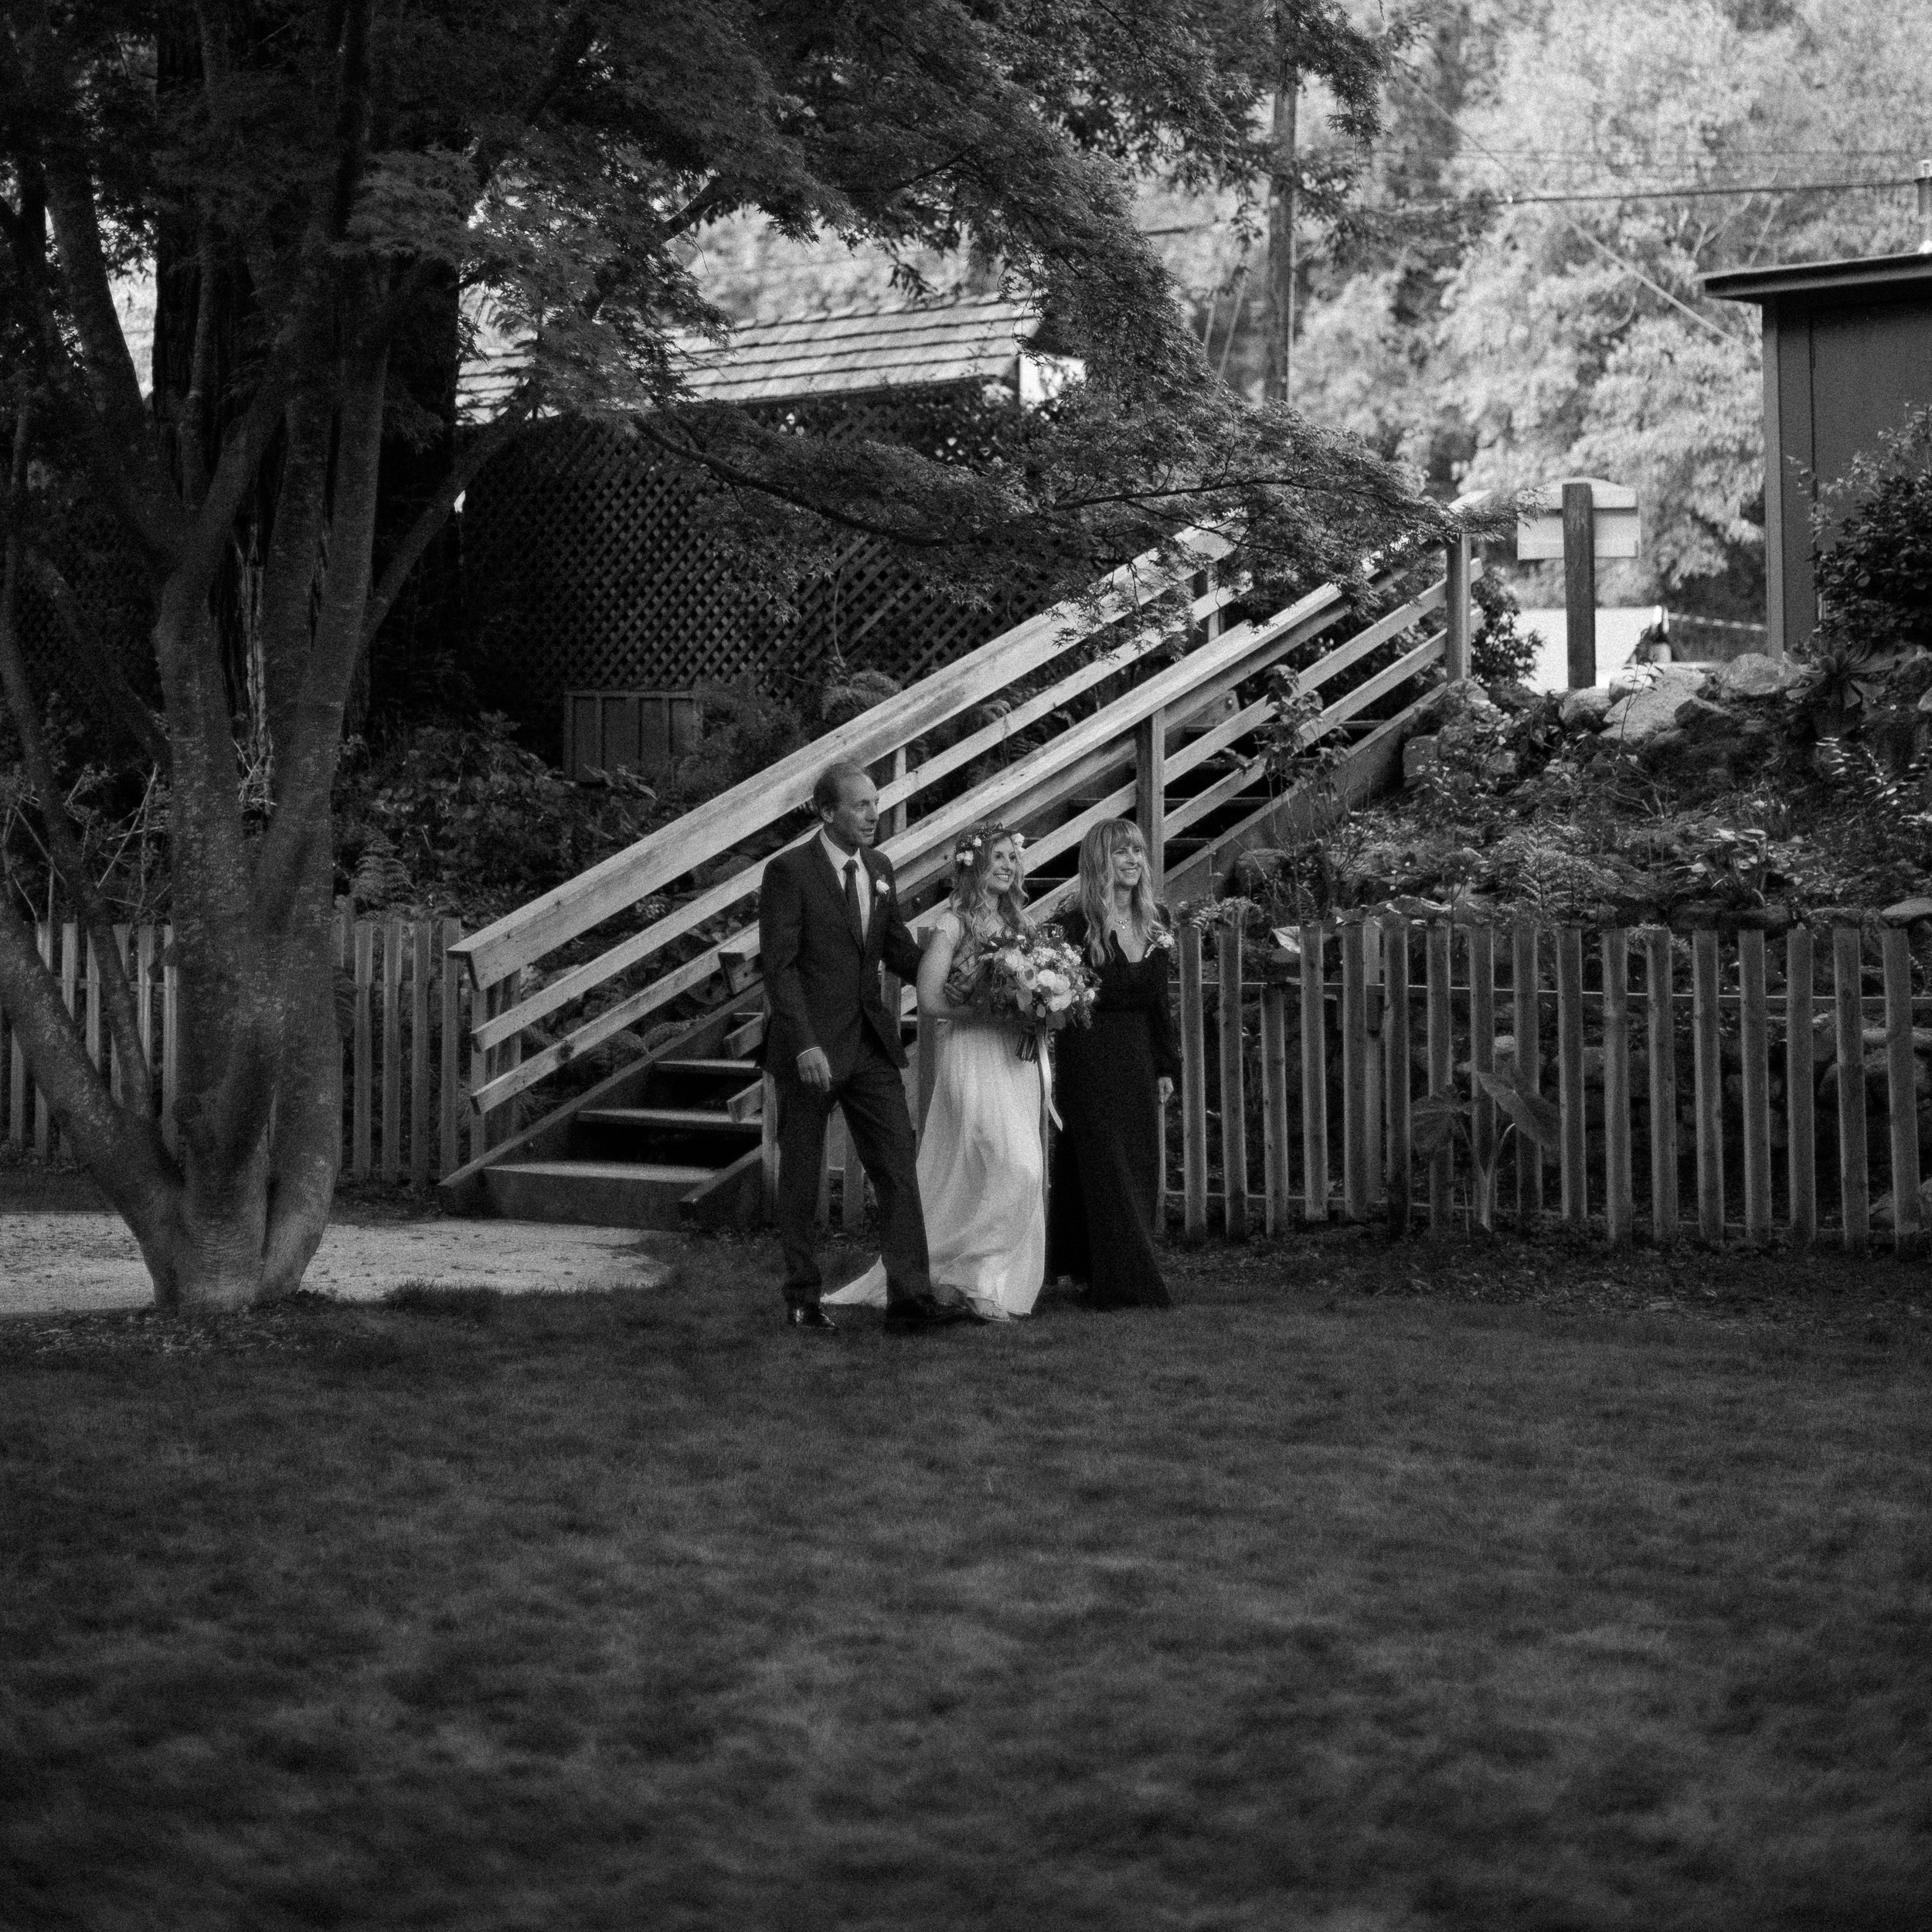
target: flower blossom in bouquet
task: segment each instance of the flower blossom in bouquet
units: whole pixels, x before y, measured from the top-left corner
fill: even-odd
[[[1056,927],[1047,927],[1030,934],[1009,939],[991,951],[986,959],[982,994],[987,1009],[998,1016],[1015,1019],[1036,1034],[1056,1031],[1068,1025],[1090,1025],[1096,990],[1096,979]]]

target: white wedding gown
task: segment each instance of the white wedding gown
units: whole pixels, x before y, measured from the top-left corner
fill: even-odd
[[[1043,1284],[1046,1228],[1043,1128],[1049,1071],[1045,1061],[1021,1059],[1019,1036],[1011,1030],[940,1021],[934,1026],[939,1039],[937,1077],[916,1165],[927,1232],[931,1279],[942,1301],[955,1290],[983,1319],[1002,1321],[1029,1314]],[[845,1287],[823,1298],[828,1304],[885,1304],[887,1291],[881,1262]]]

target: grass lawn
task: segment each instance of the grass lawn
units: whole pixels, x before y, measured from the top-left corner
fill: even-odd
[[[637,1295],[285,1310],[199,1322],[114,1316],[0,1325],[0,1926],[124,1932],[248,1927],[1052,1929],[1918,1928],[1932,1921],[1932,1318],[1923,1264],[1608,1257],[1554,1244],[1444,1248],[1338,1236],[1179,1257],[1172,1314],[1097,1316],[1051,1300],[1029,1325],[890,1340],[859,1315],[830,1344],[783,1332],[766,1244],[703,1243],[672,1287]]]

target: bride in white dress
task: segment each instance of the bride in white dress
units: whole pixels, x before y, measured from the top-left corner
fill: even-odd
[[[935,1292],[943,1301],[951,1290],[984,1320],[1005,1321],[1030,1313],[1042,1286],[1045,1271],[1046,1217],[1043,1126],[1047,1058],[1022,1059],[1023,1030],[972,1011],[963,1001],[982,954],[1014,932],[1031,930],[1022,912],[1020,842],[1006,828],[988,823],[972,828],[954,847],[951,896],[930,928],[917,977],[918,1004],[937,1039],[937,1074],[916,1167]],[[884,1304],[886,1298],[883,1263],[824,1300],[828,1304]]]

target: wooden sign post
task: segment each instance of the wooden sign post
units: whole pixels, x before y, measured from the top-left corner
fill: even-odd
[[[1596,560],[1636,556],[1639,549],[1640,528],[1637,495],[1633,489],[1598,478],[1566,478],[1536,493],[1528,514],[1519,519],[1517,539],[1519,561],[1562,560],[1564,564],[1568,689],[1586,689],[1596,685]]]

